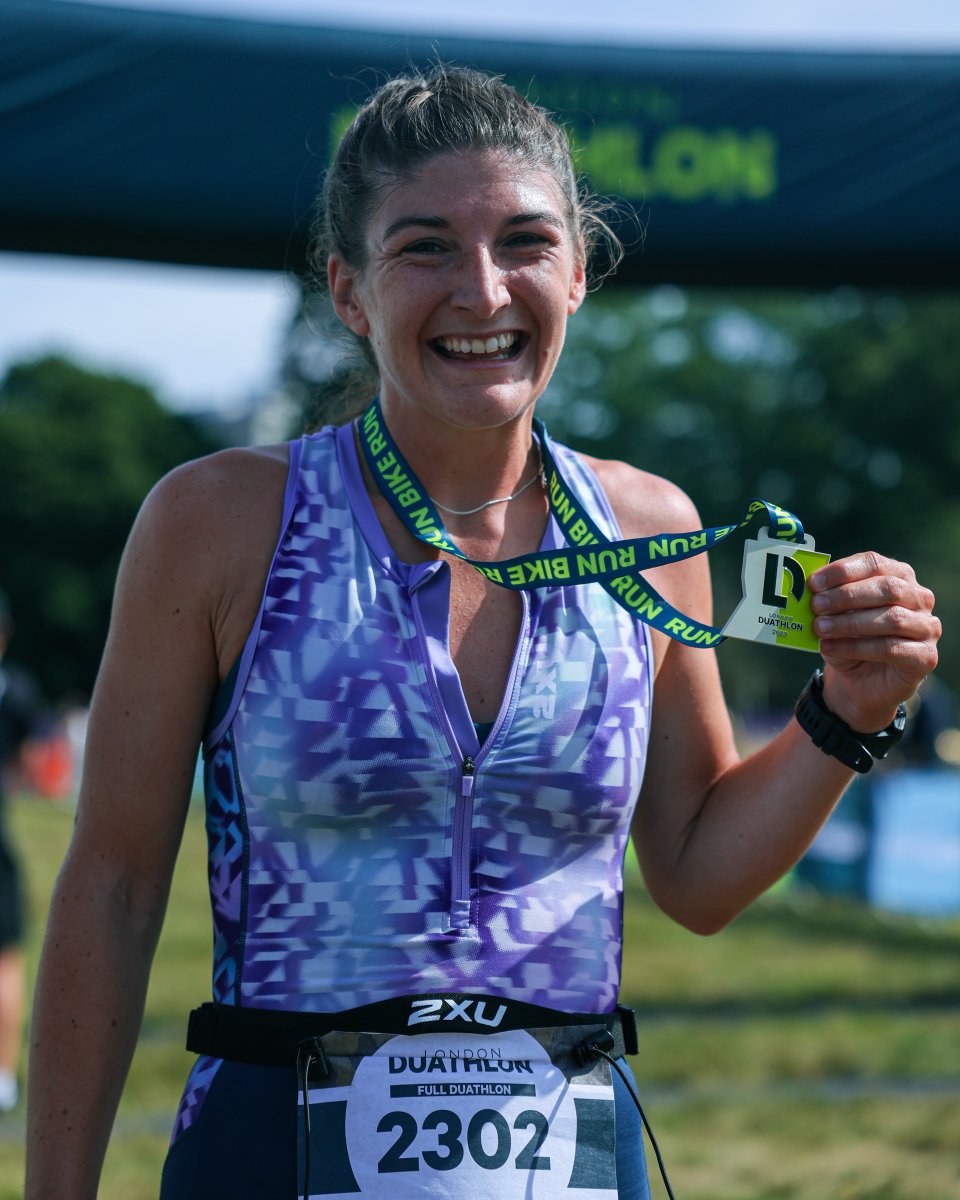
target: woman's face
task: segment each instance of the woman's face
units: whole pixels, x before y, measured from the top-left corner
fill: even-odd
[[[388,419],[402,420],[429,416],[461,429],[493,428],[527,413],[547,385],[563,345],[567,317],[578,309],[586,289],[582,259],[568,228],[559,187],[548,171],[537,171],[509,156],[485,151],[442,154],[427,162],[415,178],[386,188],[367,230],[367,264],[359,271],[330,258],[331,293],[340,318],[358,335],[369,338],[380,370],[382,403]]]

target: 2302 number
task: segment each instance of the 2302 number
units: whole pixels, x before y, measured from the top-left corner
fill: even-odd
[[[488,1170],[497,1170],[507,1163],[513,1148],[511,1130],[503,1114],[491,1109],[480,1109],[472,1116],[466,1129],[466,1151],[464,1146],[462,1121],[454,1111],[439,1109],[426,1114],[419,1129],[436,1134],[437,1147],[408,1155],[418,1132],[418,1122],[410,1112],[398,1111],[385,1114],[377,1126],[378,1133],[398,1132],[397,1138],[378,1162],[378,1173],[412,1172],[420,1170],[420,1158],[429,1167],[436,1170],[453,1170],[462,1164],[466,1152],[479,1167]],[[513,1122],[513,1130],[533,1129],[533,1133],[514,1160],[515,1168],[521,1170],[550,1170],[550,1158],[539,1154],[549,1132],[548,1120],[540,1111],[529,1109],[520,1113]]]

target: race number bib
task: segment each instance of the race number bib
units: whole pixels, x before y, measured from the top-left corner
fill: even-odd
[[[384,1200],[421,1200],[426,1197],[496,1200],[615,1200],[617,1194],[614,1105],[609,1066],[603,1059],[579,1068],[568,1054],[590,1031],[566,1027],[481,1035],[466,1033],[391,1035],[334,1032],[321,1039],[329,1073],[320,1085],[309,1088],[310,1151],[306,1150],[302,1093],[298,1120],[300,1193],[309,1159],[308,1197]]]

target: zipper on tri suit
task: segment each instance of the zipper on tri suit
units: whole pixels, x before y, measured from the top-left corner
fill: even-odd
[[[470,866],[473,801],[476,778],[476,766],[472,756],[468,755],[464,759],[461,772],[459,794],[456,801],[454,812],[450,915],[451,929],[467,929],[470,925]]]
[[[449,907],[443,927],[446,932],[468,931],[471,926],[471,861],[473,812],[477,765],[474,755],[463,755],[444,704],[431,660],[418,584],[409,593],[428,685],[436,713],[452,755],[460,764],[459,786],[454,805],[451,851],[451,885]],[[527,593],[521,593],[523,616],[520,632],[512,661],[504,699],[490,735],[475,757],[482,761],[506,718],[514,697],[519,672],[526,661],[526,654],[529,641],[531,604]]]

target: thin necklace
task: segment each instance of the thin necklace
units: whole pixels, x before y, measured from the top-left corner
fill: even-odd
[[[476,507],[465,510],[459,510],[446,506],[431,496],[429,498],[436,507],[452,515],[463,516],[472,515],[494,505],[507,503],[519,497],[537,481],[543,477],[543,462],[541,453],[536,473],[514,493],[505,497],[495,498],[482,503]]]

